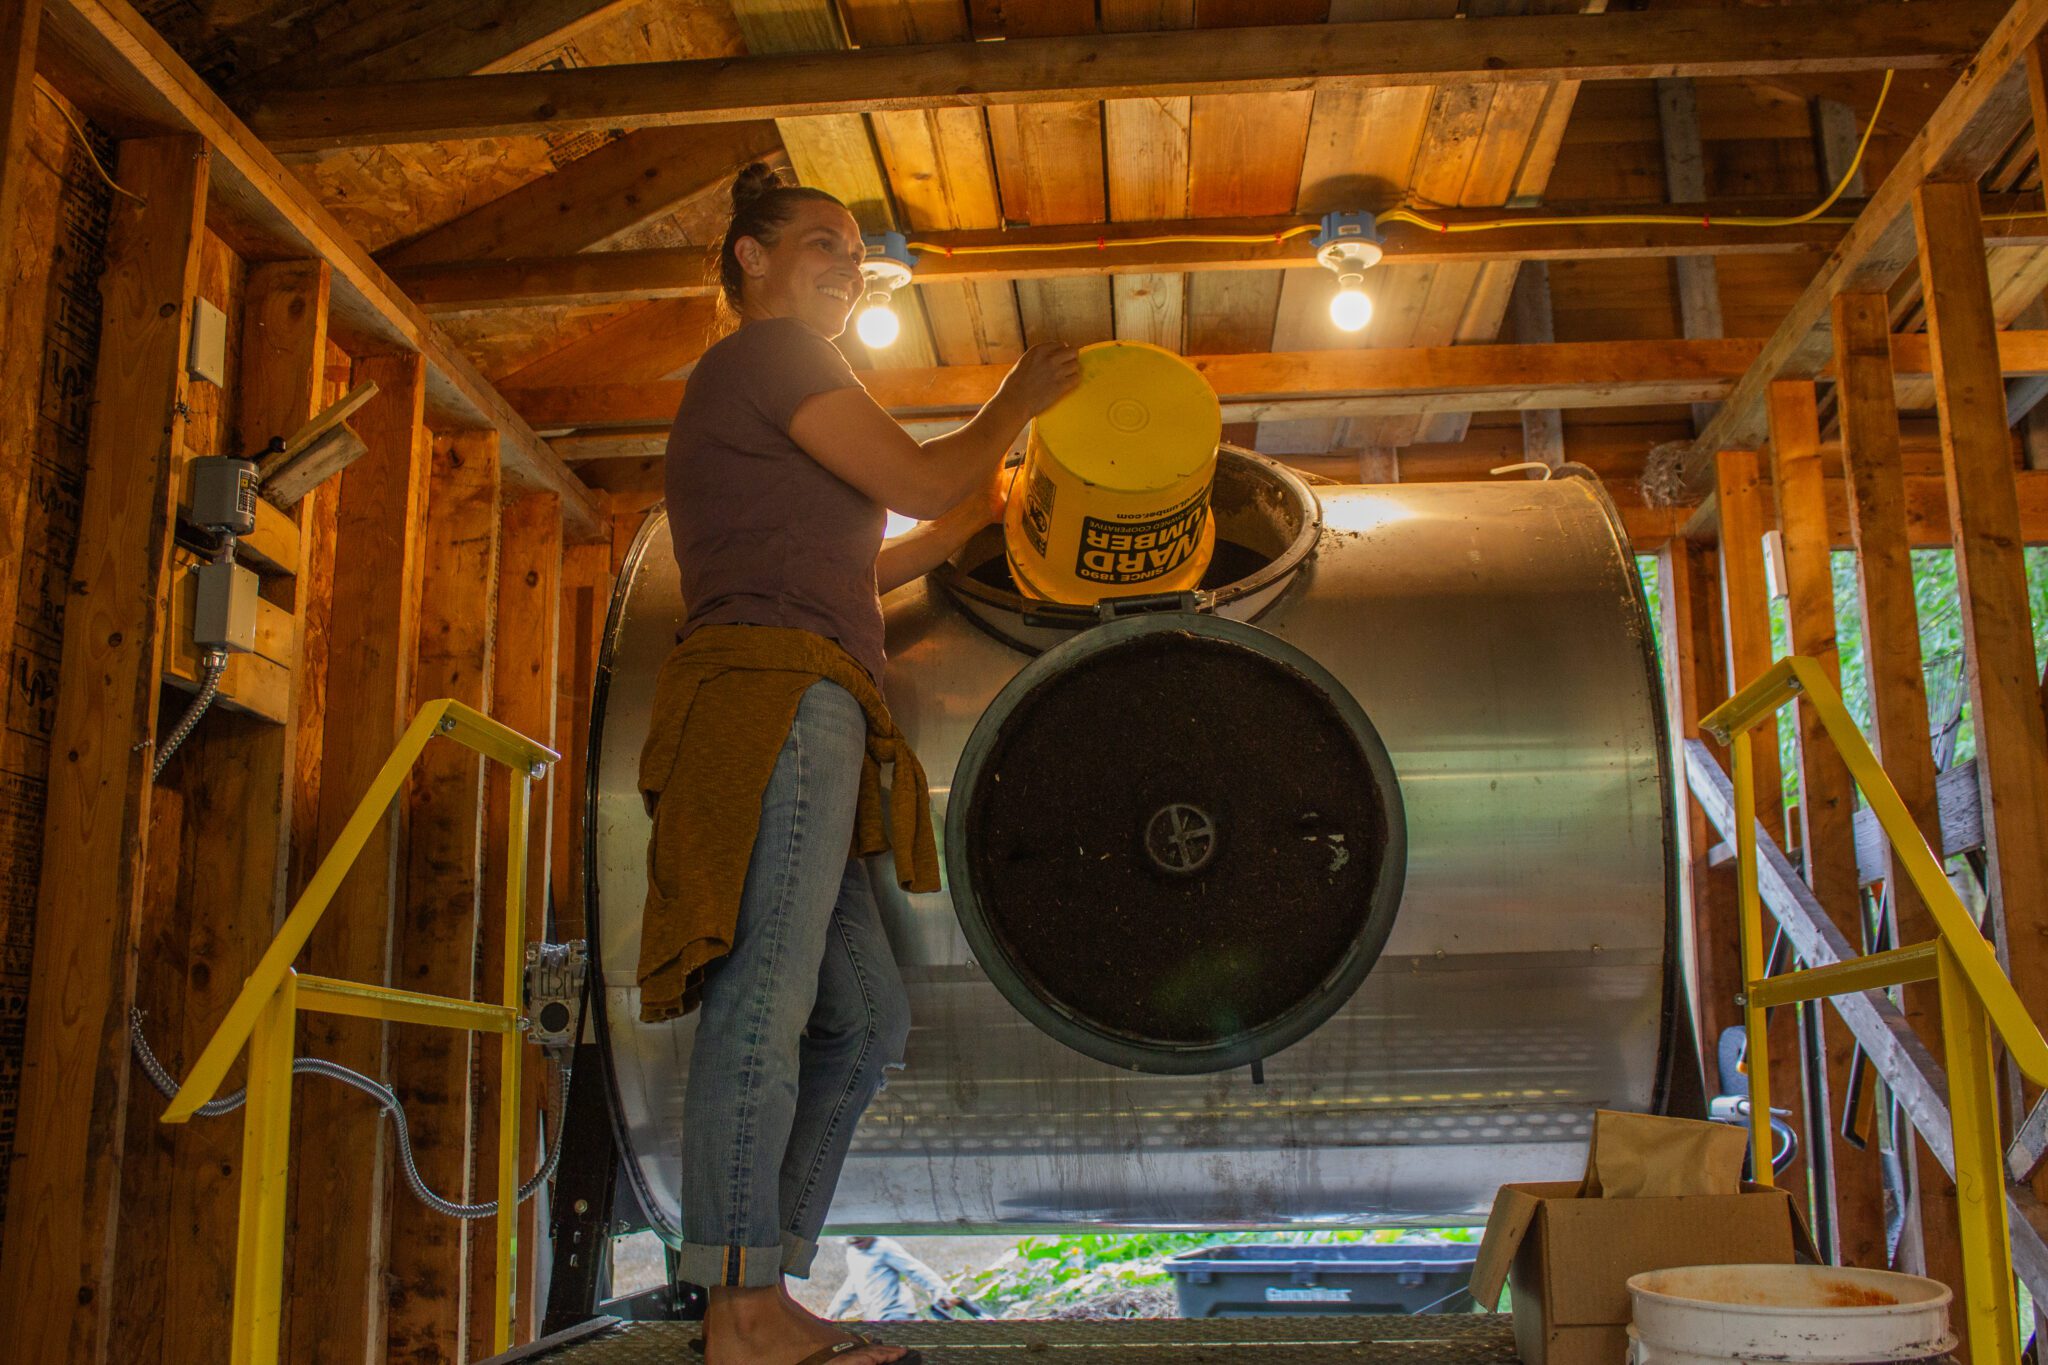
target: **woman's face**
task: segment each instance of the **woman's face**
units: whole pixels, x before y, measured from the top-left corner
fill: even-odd
[[[828,339],[839,336],[862,293],[860,267],[865,253],[860,230],[850,213],[836,204],[807,200],[796,205],[796,213],[783,227],[773,247],[742,237],[738,247],[741,266],[748,276],[747,313],[758,317],[796,317]]]

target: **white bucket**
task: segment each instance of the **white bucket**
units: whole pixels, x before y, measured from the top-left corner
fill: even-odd
[[[1690,1267],[1642,1273],[1628,1279],[1634,1323],[1629,1329],[1631,1365],[1726,1365],[1730,1362],[1798,1362],[1818,1365],[1925,1360],[1946,1355],[1958,1343],[1947,1323],[1951,1289],[1930,1279],[1884,1271],[1781,1264]]]

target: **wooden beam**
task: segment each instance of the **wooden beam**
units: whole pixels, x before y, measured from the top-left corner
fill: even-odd
[[[1919,135],[1913,139],[1820,272],[1811,281],[1715,419],[1699,437],[1684,464],[1684,487],[1695,497],[1710,486],[1713,456],[1720,450],[1752,444],[1763,436],[1768,385],[1780,377],[1815,378],[1832,356],[1827,320],[1833,296],[1845,292],[1886,291],[1914,260],[1913,196],[1920,185],[1931,180],[1976,181],[2008,148],[2030,117],[2023,58],[2048,22],[2048,0],[2016,0]],[[1981,257],[1981,236],[1967,244]]]
[[[714,128],[647,129],[622,137],[550,173],[378,254],[378,261],[409,295],[418,296],[406,280],[424,274],[430,279],[441,262],[490,262],[523,257],[568,259],[670,213],[699,196],[722,189],[728,177],[752,161],[777,157],[783,145],[773,123],[757,122]],[[709,294],[716,281],[715,257],[705,249],[662,253],[689,257],[698,271],[689,282]]]
[[[1786,571],[1788,633],[1793,651],[1816,659],[1839,687],[1840,668],[1831,562],[1832,548],[1821,456],[1817,398],[1812,381],[1780,381],[1770,393],[1771,464]],[[1857,874],[1853,820],[1856,799],[1853,779],[1810,704],[1796,706],[1800,839],[1806,880],[1838,929],[1853,946],[1865,947],[1861,885]],[[1824,1074],[1811,1079],[1827,1098],[1818,1107],[1835,1116],[1824,1151],[1811,1156],[1829,1160],[1837,1263],[1881,1269],[1889,1266],[1883,1171],[1876,1143],[1856,1146],[1843,1136],[1837,1111],[1851,1092],[1857,1060],[1854,1038],[1841,1023],[1816,1010],[1812,1021],[1824,1037]]]
[[[1906,511],[1906,492],[1892,384],[1886,296],[1866,293],[1837,296],[1832,311],[1843,472],[1849,486],[1848,510],[1854,543],[1865,672],[1870,692],[1876,748],[1893,783],[1921,831],[1938,846],[1941,833]],[[1961,1259],[1954,1184],[1923,1142],[1911,1143],[1921,1263],[1916,1269],[1949,1284],[1961,1283]],[[1932,941],[1937,931],[1927,906],[1909,881],[1897,875],[1886,843],[1882,853],[1895,945]],[[1934,1055],[1942,1055],[1940,1016],[1934,990],[1926,983],[1905,988],[1902,1004],[1911,1026]]]
[[[660,382],[685,371],[717,340],[718,308],[711,298],[660,299],[611,320],[565,346],[549,352],[499,379],[500,387],[509,395],[522,388],[572,387],[590,383]]]
[[[1323,270],[1306,235],[1283,235],[1313,221],[1291,215],[922,231],[911,234],[920,246],[915,278],[920,290],[1104,274],[1114,277],[1275,269],[1305,272]],[[1641,205],[1567,202],[1538,209],[1449,209],[1429,211],[1429,221],[1453,226],[1499,222],[1511,227],[1447,233],[1395,221],[1382,226],[1387,265],[1578,260],[1617,260],[1824,253],[1842,238],[1844,225],[1831,219],[1780,229],[1704,224],[1697,215],[1664,224],[1552,223],[1555,218],[1584,219],[1641,211]],[[715,251],[704,246],[541,255],[506,249],[502,228],[493,228],[465,254],[421,264],[396,264],[399,255],[388,256],[394,279],[430,316],[530,306],[580,306],[664,298],[711,297],[717,293]],[[2048,219],[2033,196],[2002,196],[1997,211],[2029,215],[1988,221],[1986,241],[1994,245],[2048,245]],[[1757,200],[1717,206],[1725,215],[1773,216],[1797,214],[1807,201]],[[1161,237],[1244,237],[1234,242],[1145,242]],[[535,220],[508,212],[503,223],[528,231]],[[1053,253],[1038,249],[1053,244],[1076,245],[1077,250]],[[476,213],[495,216],[496,201]]]
[[[492,714],[499,722],[555,748],[563,549],[559,505],[549,494],[530,494],[507,502],[502,513],[497,591],[497,639],[493,659]],[[510,774],[496,764],[488,771],[482,916],[476,976],[477,995],[488,1000],[500,976],[505,948],[503,915]],[[581,792],[560,791],[554,771],[534,788],[529,832],[527,925],[529,941],[548,936],[553,805],[558,800],[573,811],[581,808]],[[515,1343],[533,1337],[539,1321],[541,1245],[548,1231],[537,1222],[537,1203],[530,1202],[521,1211],[519,1276],[515,1289]],[[518,1136],[521,1172],[538,1169],[541,1126],[553,1077],[537,1049],[528,1049],[521,1093],[526,1120]],[[470,1265],[470,1342],[491,1341],[496,1252],[490,1237],[473,1238]],[[498,1137],[494,1112],[478,1111],[473,1129],[472,1187],[486,1188],[496,1168]],[[484,1094],[495,1094],[497,1055],[487,1047],[477,1057]]]
[[[1716,461],[1716,500],[1720,510],[1722,599],[1727,684],[1731,694],[1763,674],[1773,662],[1770,598],[1765,568],[1763,538],[1770,516],[1756,452],[1726,451]],[[1809,1142],[1806,1105],[1792,1102],[1797,1092],[1793,1078],[1804,1079],[1795,1010],[1777,1010],[1766,1040],[1749,1039],[1750,1047],[1768,1046],[1771,1067],[1788,1089],[1782,1106],[1792,1110],[1789,1122],[1798,1135],[1798,1157],[1778,1181],[1810,1221],[1809,1167],[1813,1148]],[[1782,776],[1776,719],[1772,717],[1753,729],[1755,804],[1757,820],[1781,845],[1785,842]]]
[[[9,1188],[8,1235],[0,1252],[0,1313],[12,1358],[24,1361],[108,1360],[123,1212],[122,1159],[132,1077],[127,1016],[133,1001],[147,855],[163,649],[160,604],[168,593],[176,491],[172,472],[186,429],[186,341],[198,286],[209,160],[198,140],[182,136],[126,142],[118,156],[119,180],[148,204],[117,198],[109,235],[98,370],[77,555],[64,607],[63,676],[71,680],[56,698],[39,902],[19,1126],[26,1139],[15,1152]],[[140,1237],[167,1237],[168,1226],[143,1222]]]
[[[499,546],[499,471],[496,433],[473,430],[434,437],[424,536],[418,647],[411,708],[448,697],[492,715],[493,643]],[[405,896],[395,921],[394,986],[457,999],[472,999],[482,903],[484,771],[479,755],[455,744],[430,745],[415,769],[408,797]],[[467,1278],[474,1244],[491,1242],[490,1223],[451,1219],[420,1204],[394,1172],[386,1181],[390,1223],[385,1360],[413,1365],[439,1365],[483,1355],[491,1338],[467,1338],[474,1287]],[[470,1142],[473,1129],[472,1034],[441,1028],[392,1029],[390,1077],[407,1112],[418,1169],[430,1189],[463,1203],[478,1197],[471,1180]]]
[[[632,7],[633,0],[427,0],[421,3],[373,11],[346,27],[322,33],[314,48],[302,56],[271,64],[237,82],[238,91],[314,85],[363,84],[516,70]]]
[[[2048,883],[2048,733],[2041,713],[2011,448],[1984,255],[1973,243],[1952,235],[1977,226],[1977,191],[1972,184],[1934,183],[1915,194],[1913,213],[1926,298],[1963,621],[1969,686],[1986,825],[1993,918],[2010,976],[2039,1019],[2048,1015],[2048,912],[2040,893]]]
[[[341,475],[332,578],[331,650],[326,683],[328,695],[319,796],[317,858],[333,843],[411,719],[429,456],[424,414],[425,378],[421,356],[397,354],[364,358],[355,365],[354,382],[374,378],[380,390],[353,422],[370,451]],[[296,1238],[286,1301],[286,1358],[297,1360],[369,1359],[385,1344],[387,1220],[384,1195],[389,1126],[377,1109],[343,1086],[297,1089],[291,1189],[297,1227],[325,1229],[325,1236]],[[405,800],[401,797],[367,844],[305,951],[305,970],[340,980],[385,984],[389,973],[394,902],[401,877]],[[311,1013],[302,1019],[302,1049],[371,1075],[384,1074],[387,1051],[381,1024]]]
[[[383,349],[419,352],[427,365],[427,400],[436,421],[450,427],[491,427],[501,433],[507,474],[517,486],[550,489],[564,498],[565,513],[576,535],[596,535],[601,519],[588,491],[502,399],[455,344],[410,303],[310,190],[269,151],[125,0],[56,0],[45,12],[44,44],[53,63],[76,79],[74,94],[92,114],[119,128],[197,133],[212,150],[211,206],[242,235],[260,241],[273,259],[325,259],[332,269],[330,324],[360,352]]]
[[[1462,346],[1190,356],[1223,402],[1227,423],[1294,417],[1437,411],[1607,407],[1686,402],[1725,395],[1764,345],[1752,338],[1710,341],[1646,341]],[[514,390],[525,418],[543,429],[615,426],[667,426],[681,401],[682,381]],[[921,420],[970,415],[994,394],[1008,367],[993,365],[862,373],[863,382],[879,403],[904,420]],[[1999,362],[2007,374],[2048,373],[2048,332],[2000,332]],[[1926,336],[1904,334],[1894,339],[1895,368],[1903,377],[1928,373],[1931,363]]]
[[[1516,341],[1521,344],[1554,344],[1555,338],[1550,282],[1547,263],[1532,262],[1521,265],[1511,298],[1511,311],[1514,319]],[[1522,420],[1525,459],[1544,463],[1554,469],[1565,461],[1562,415],[1558,409],[1523,409]],[[1533,469],[1527,475],[1532,478],[1544,476]]]
[[[2002,5],[1957,0],[1944,6],[1939,24],[1887,4],[1838,5],[1819,27],[1799,16],[1718,11],[1553,15],[1237,28],[1223,41],[1200,31],[1090,34],[1080,38],[1011,38],[1001,43],[949,43],[844,52],[517,73],[387,85],[368,97],[356,90],[276,92],[251,108],[250,124],[272,146],[301,150],[529,133],[954,107],[1376,87],[1489,85],[1528,80],[1627,80],[1679,75],[1719,77],[1876,69],[1950,69],[1979,47]]]
[[[1660,136],[1663,147],[1667,200],[1676,203],[1708,203],[1704,149],[1700,130],[1696,91],[1690,78],[1665,78],[1656,83]],[[1677,257],[1673,266],[1683,336],[1688,340],[1717,338],[1724,335],[1717,266],[1712,256]],[[1715,404],[1693,404],[1695,431],[1703,429],[1713,418]]]

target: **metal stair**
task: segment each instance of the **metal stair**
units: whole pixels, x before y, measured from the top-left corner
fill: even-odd
[[[1875,1069],[1892,1091],[1928,1149],[1952,1176],[1956,1167],[1946,1070],[1914,1033],[1901,1011],[1882,991],[1872,990],[1833,998],[1833,1003]],[[1759,894],[1806,966],[1818,968],[1853,960],[1860,955],[1836,928],[1795,867],[1760,823],[1756,830]],[[2010,1183],[2006,1190],[2014,1270],[2038,1303],[2048,1301],[2048,1211],[2024,1183]],[[1688,785],[1720,837],[1733,845],[1736,832],[1734,785],[1704,741],[1693,739],[1683,743]],[[2048,1114],[2038,1105],[2008,1152],[2008,1165],[2034,1166],[2029,1143],[2048,1131]]]
[[[1493,1314],[1409,1316],[1282,1317],[1084,1322],[974,1320],[942,1323],[892,1323],[875,1329],[878,1338],[920,1350],[926,1365],[1135,1365],[1362,1365],[1514,1365],[1517,1360],[1509,1316]],[[602,1319],[486,1361],[482,1365],[674,1365],[703,1359],[689,1349],[699,1325],[679,1322],[626,1323]]]

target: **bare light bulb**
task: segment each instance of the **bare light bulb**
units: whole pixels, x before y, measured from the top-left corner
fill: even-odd
[[[859,314],[856,323],[857,334],[863,343],[872,348],[885,348],[893,344],[900,334],[900,322],[890,305],[889,294],[883,290],[868,294],[866,305]]]
[[[1331,319],[1338,328],[1347,332],[1358,332],[1368,325],[1372,315],[1372,301],[1362,289],[1362,277],[1357,275],[1340,276],[1340,289],[1332,298],[1330,308]]]

